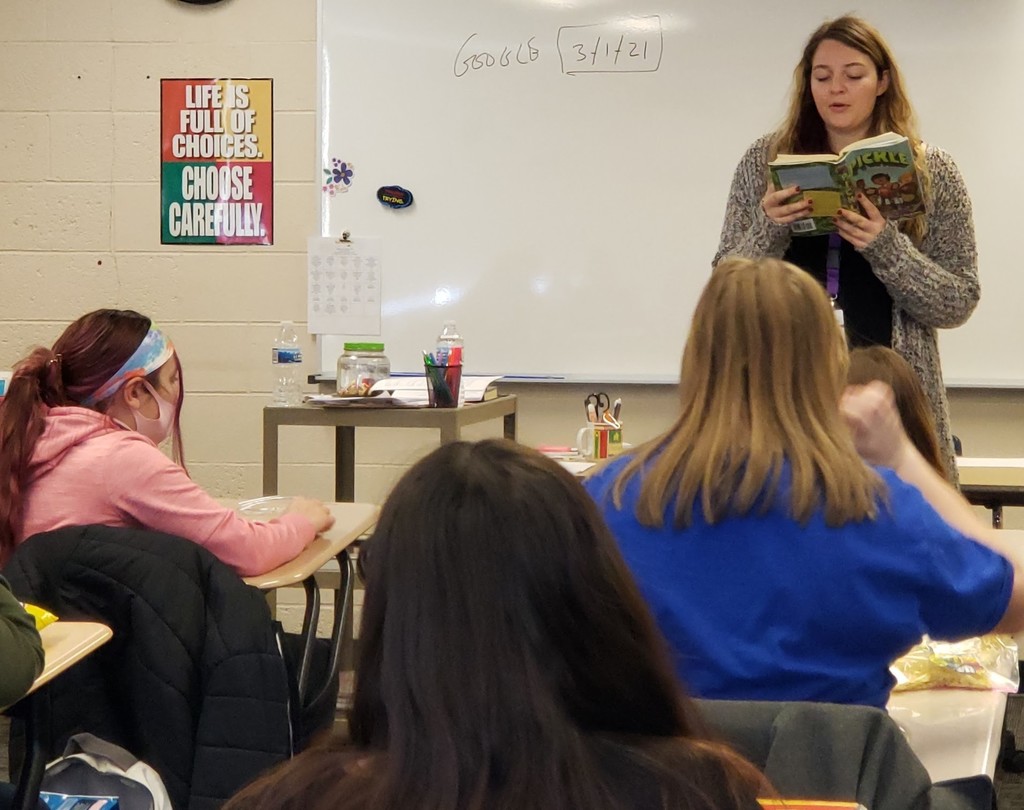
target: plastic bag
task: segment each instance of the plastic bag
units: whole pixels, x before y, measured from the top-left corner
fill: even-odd
[[[38,631],[51,624],[58,621],[58,617],[52,613],[41,607],[27,603],[21,603],[27,613],[34,617],[36,630]]]
[[[944,642],[925,639],[892,664],[890,670],[897,681],[893,691],[905,691],[938,688],[962,688],[1010,692],[1016,692],[1019,684],[1018,647],[1012,636],[990,634],[955,642]]]

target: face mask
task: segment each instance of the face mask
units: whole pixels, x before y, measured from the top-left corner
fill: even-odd
[[[158,417],[154,419],[146,416],[139,410],[134,411],[136,431],[149,439],[159,446],[170,434],[175,415],[175,406],[160,396],[147,381],[143,380],[143,384],[156,401],[158,408]]]

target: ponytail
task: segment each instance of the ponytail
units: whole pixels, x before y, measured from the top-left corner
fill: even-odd
[[[37,442],[43,430],[45,413],[48,407],[67,404],[62,377],[62,357],[50,349],[38,347],[26,358],[17,364],[5,396],[0,401],[0,482],[6,482],[0,485],[0,565],[6,562],[13,550],[20,532],[23,514],[23,495],[28,477],[28,468]]]
[[[140,346],[151,327],[151,319],[135,311],[103,309],[88,313],[68,326],[50,349],[36,348],[16,366],[6,396],[0,400],[0,565],[4,564],[21,538],[24,514],[24,497],[29,481],[29,469],[49,408],[63,406],[89,407],[101,413],[106,411],[109,401],[86,405],[90,397],[112,378]],[[180,437],[176,420],[176,446],[180,455]]]

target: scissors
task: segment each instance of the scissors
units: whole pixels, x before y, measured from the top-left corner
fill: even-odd
[[[610,406],[610,400],[608,395],[604,392],[593,392],[586,396],[584,400],[588,420],[593,423],[597,423],[602,421]]]

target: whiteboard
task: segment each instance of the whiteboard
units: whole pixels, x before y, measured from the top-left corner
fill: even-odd
[[[320,0],[318,176],[336,157],[352,165],[351,184],[344,193],[321,194],[320,235],[382,238],[381,339],[396,371],[416,371],[445,319],[455,319],[465,339],[467,371],[614,381],[674,381],[690,318],[716,250],[728,188],[737,162],[753,139],[776,127],[784,114],[790,77],[806,37],[822,20],[850,11],[864,15],[885,33],[903,69],[925,138],[950,152],[962,170],[974,203],[982,284],[982,302],[967,325],[941,334],[942,361],[949,384],[1024,386],[1024,319],[1017,314],[1024,291],[1008,189],[1024,187],[1024,161],[1009,159],[1024,129],[1024,4],[1016,0],[892,0],[764,3],[718,0]],[[412,207],[396,211],[378,203],[375,191],[385,185],[401,185],[415,194]],[[366,335],[338,335],[320,339],[321,370],[331,375],[343,341]]]

